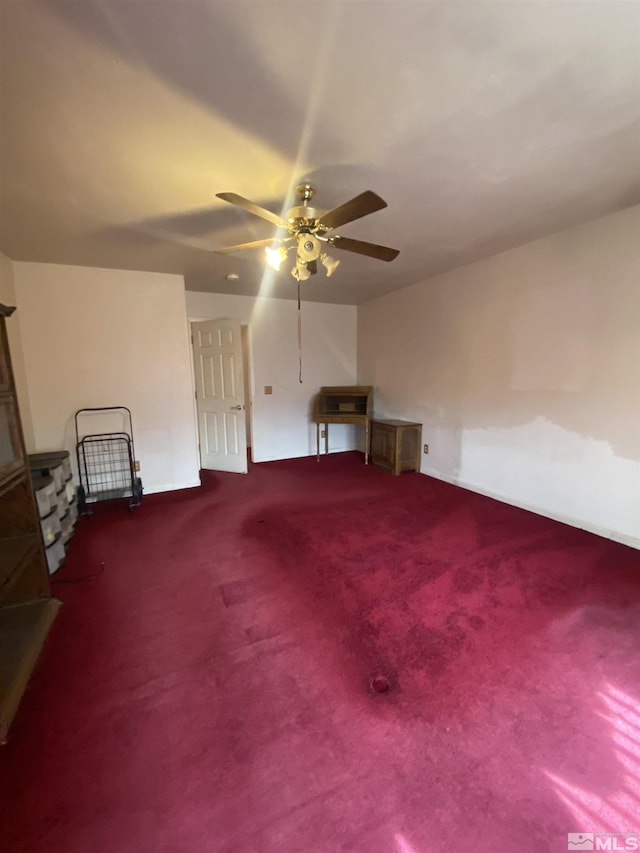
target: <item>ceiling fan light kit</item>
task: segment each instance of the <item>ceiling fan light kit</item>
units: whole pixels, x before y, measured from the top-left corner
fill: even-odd
[[[288,251],[283,245],[275,248],[268,246],[264,248],[268,265],[278,273],[282,264],[286,260]]]
[[[286,219],[234,193],[218,193],[217,197],[266,220],[287,232],[287,236],[270,238],[236,245],[219,250],[223,253],[229,253],[243,249],[264,247],[268,265],[279,272],[290,251],[296,250],[296,257],[291,274],[298,282],[307,280],[316,273],[318,260],[324,266],[327,277],[331,276],[341,262],[327,253],[326,245],[389,262],[399,255],[398,250],[363,241],[342,237],[338,234],[326,236],[328,232],[387,206],[385,201],[370,190],[364,192],[329,212],[309,205],[315,193],[315,187],[307,182],[297,186],[296,191],[299,203],[287,212]]]

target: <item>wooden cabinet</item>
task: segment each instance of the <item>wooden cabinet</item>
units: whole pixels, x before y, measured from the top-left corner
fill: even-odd
[[[371,438],[371,458],[374,465],[390,470],[395,476],[405,471],[420,471],[421,434],[422,424],[392,419],[374,419],[372,423]]]
[[[320,457],[320,426],[324,424],[325,454],[328,453],[328,446],[329,424],[362,424],[365,428],[365,464],[368,463],[370,440],[370,424],[373,405],[373,388],[369,386],[327,386],[321,388],[319,394],[315,397],[313,420],[316,426],[317,461]]]
[[[17,404],[6,331],[6,320],[15,309],[0,304],[0,741],[4,741],[59,604],[51,595],[39,519],[32,488]]]

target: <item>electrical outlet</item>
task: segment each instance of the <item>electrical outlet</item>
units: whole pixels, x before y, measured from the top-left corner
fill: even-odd
[[[428,444],[424,444],[424,449],[423,447],[424,454],[428,454],[429,450],[429,446]]]
[[[134,468],[135,472],[139,472],[140,470],[140,462],[137,460],[135,460],[134,464]]]
[[[326,430],[321,430],[320,436],[322,437],[320,438],[325,438],[326,436]]]

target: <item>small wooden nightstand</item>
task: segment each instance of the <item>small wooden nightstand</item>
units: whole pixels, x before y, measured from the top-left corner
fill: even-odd
[[[371,433],[371,460],[373,464],[391,471],[395,476],[405,471],[420,471],[421,432],[422,424],[393,419],[373,419]]]

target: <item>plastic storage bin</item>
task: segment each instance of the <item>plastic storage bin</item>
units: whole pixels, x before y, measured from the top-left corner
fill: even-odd
[[[76,490],[72,480],[72,472],[69,451],[53,451],[44,453],[30,454],[28,459],[32,475],[32,481],[41,521],[42,533],[50,572],[55,571],[61,564],[64,559],[64,551],[73,534],[78,515]],[[60,555],[60,548],[51,548],[58,540],[62,544],[62,559]]]

